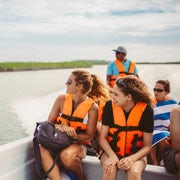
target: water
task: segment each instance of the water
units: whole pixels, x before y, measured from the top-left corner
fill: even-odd
[[[32,71],[14,72],[0,73],[0,128],[0,145],[22,138],[29,135],[33,135],[34,130],[36,121],[41,121],[46,120],[55,99],[59,94],[64,92],[65,88],[65,82],[68,77],[70,73],[73,69],[63,69],[59,70],[50,70]],[[166,79],[170,80],[171,84],[171,92],[170,96],[179,101],[180,97],[178,92],[180,88],[180,80],[177,78],[180,77],[180,65],[137,65],[139,70],[139,74],[142,79],[147,85],[151,90],[158,79]],[[106,66],[102,65],[98,66],[94,66],[93,68],[88,68],[86,69],[96,74],[101,77],[105,80],[106,72]]]

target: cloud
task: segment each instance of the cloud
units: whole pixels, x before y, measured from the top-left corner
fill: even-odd
[[[180,42],[180,25],[179,21],[180,13],[180,2],[173,0],[161,0],[157,1],[153,0],[146,1],[130,0],[125,1],[119,0],[89,0],[85,1],[81,0],[74,1],[56,0],[9,0],[0,2],[0,56],[0,61],[8,61],[13,59],[18,60],[35,60],[56,61],[60,59],[68,60],[79,59],[107,59],[114,58],[111,50],[120,45],[126,46],[129,50],[133,57],[140,56],[149,61],[150,61],[152,56],[151,51],[156,53],[155,59],[179,60]],[[172,56],[166,55],[163,53],[171,48]],[[141,52],[135,51],[131,47],[139,47],[135,49],[141,49]]]

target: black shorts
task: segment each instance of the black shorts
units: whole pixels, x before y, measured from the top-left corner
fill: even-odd
[[[163,154],[163,157],[164,165],[167,170],[168,171],[173,174],[176,174],[177,172],[176,164],[175,163],[175,159],[176,151],[172,149],[174,148],[169,147],[167,148],[166,148]]]

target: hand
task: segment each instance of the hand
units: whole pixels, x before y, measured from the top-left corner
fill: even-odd
[[[67,132],[66,133],[67,135],[75,139],[76,137],[77,139],[77,134],[74,128],[66,125],[56,124],[55,127],[56,128],[61,131]]]
[[[118,161],[118,158],[116,157],[109,157],[103,164],[103,172],[109,174],[111,174],[113,169],[113,165],[114,167]]]
[[[131,168],[131,167],[134,163],[134,162],[131,157],[127,157],[120,159],[117,163],[117,167],[120,169],[127,170]]]

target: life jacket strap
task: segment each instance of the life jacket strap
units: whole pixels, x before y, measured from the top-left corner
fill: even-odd
[[[66,119],[70,121],[81,122],[83,122],[83,118],[75,117],[70,116],[65,114],[61,114],[61,117]]]

